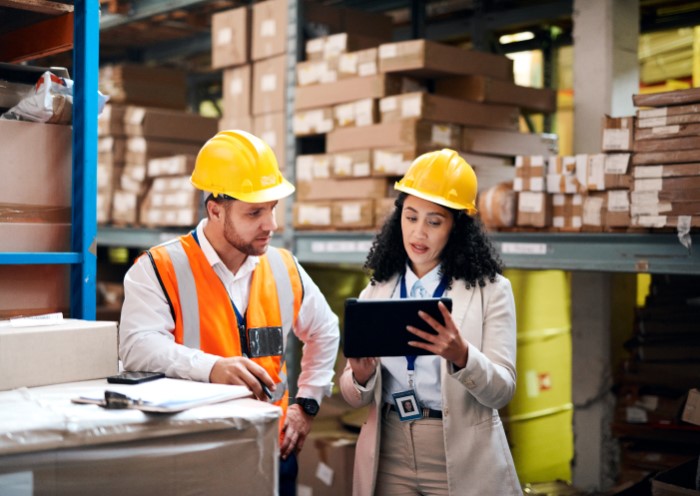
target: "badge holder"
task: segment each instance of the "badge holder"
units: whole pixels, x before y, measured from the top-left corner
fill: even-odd
[[[418,405],[417,399],[414,390],[406,390],[392,394],[396,410],[399,416],[399,420],[403,422],[420,419],[422,418],[422,412]]]

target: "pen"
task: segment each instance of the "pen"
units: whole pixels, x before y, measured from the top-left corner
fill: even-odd
[[[272,394],[270,390],[269,389],[259,377],[255,376],[262,388],[266,396],[270,399],[272,399]],[[249,358],[247,354],[243,352],[242,356],[246,358]]]

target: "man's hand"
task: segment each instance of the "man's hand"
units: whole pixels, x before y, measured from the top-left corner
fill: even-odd
[[[283,430],[283,441],[280,449],[281,459],[286,459],[293,452],[299,453],[302,449],[307,436],[311,429],[313,417],[305,413],[299,405],[293,404],[288,407],[287,414]]]
[[[347,358],[350,365],[356,382],[364,387],[374,374],[375,374],[378,361],[378,358],[374,357],[369,357],[365,358]]]
[[[222,358],[216,361],[211,371],[209,379],[211,383],[243,385],[249,388],[257,399],[268,402],[268,398],[264,392],[261,383],[265,384],[271,391],[275,391],[275,384],[265,369],[255,362],[245,357],[230,357],[228,358]]]

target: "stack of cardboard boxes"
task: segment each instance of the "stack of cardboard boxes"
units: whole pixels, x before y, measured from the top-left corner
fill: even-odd
[[[675,227],[682,230],[700,226],[700,221],[697,216],[700,212],[700,88],[645,95],[635,95],[634,104],[642,108],[637,111],[637,124],[634,134],[634,181],[631,205],[634,225],[646,227]]]
[[[556,138],[519,133],[519,111],[552,112],[555,107],[553,91],[521,87],[513,84],[512,61],[502,56],[466,50],[425,40],[378,44],[370,38],[346,33],[308,41],[307,60],[298,67],[294,123],[296,136],[325,135],[324,153],[297,156],[297,193],[293,222],[296,229],[371,229],[380,224],[393,204],[391,187],[396,178],[404,174],[413,159],[422,153],[446,147],[459,150],[476,169],[484,171],[484,186],[489,186],[501,179],[512,179],[512,159],[521,152],[556,153]]]
[[[633,117],[612,118],[605,116],[604,121],[602,153],[570,156],[519,156],[516,161],[516,177],[513,188],[519,192],[518,199],[517,226],[543,228],[565,232],[598,231],[605,229],[626,228],[630,226],[630,213],[629,190],[631,183],[630,163],[633,123]]]
[[[603,123],[602,153],[571,156],[522,156],[517,159],[514,189],[519,192],[517,226],[543,228],[564,231],[627,231],[670,227],[684,232],[700,225],[697,215],[700,211],[700,195],[696,193],[700,184],[700,94],[696,88],[655,94],[633,96],[636,106],[651,107],[639,109],[636,116],[613,118],[605,115]]]
[[[148,200],[154,179],[159,176],[180,176],[181,181],[191,173],[191,167],[158,168],[149,165],[149,161],[179,154],[194,156],[204,142],[216,132],[216,120],[185,112],[185,78],[182,72],[166,68],[127,66],[128,70],[124,68],[108,67],[101,72],[103,90],[115,92],[98,121],[98,205],[97,220],[101,224],[165,226],[193,225],[198,217],[196,200],[179,201],[177,215],[165,215],[163,209],[153,208],[153,200]],[[120,75],[117,81],[108,78],[116,74]],[[165,75],[163,85],[160,81],[161,73]],[[134,82],[129,78],[136,74]],[[154,106],[163,104],[169,108]]]

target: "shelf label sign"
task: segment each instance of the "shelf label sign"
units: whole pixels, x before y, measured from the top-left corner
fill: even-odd
[[[525,243],[503,242],[501,245],[501,254],[520,255],[547,255],[547,243]]]
[[[371,247],[372,241],[366,241],[344,240],[342,241],[315,241],[311,243],[311,253],[368,253]]]

